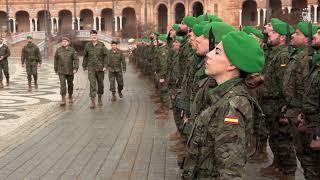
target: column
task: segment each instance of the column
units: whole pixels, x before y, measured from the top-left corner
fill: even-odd
[[[35,32],[38,32],[38,29],[37,18],[34,18],[35,24]]]
[[[123,29],[122,24],[122,18],[124,17],[120,16],[119,15],[120,21],[120,30],[122,30]]]
[[[99,15],[98,20],[98,31],[101,31],[101,19],[102,19]]]
[[[118,27],[117,16],[113,17],[115,18],[115,32],[119,31],[118,30],[118,29],[117,25]]]
[[[263,9],[263,22],[267,21],[266,20],[266,17],[267,9]]]
[[[240,9],[239,12],[239,26],[243,25],[242,24],[242,9]]]
[[[257,17],[258,19],[257,26],[259,26],[261,22],[260,21],[261,17],[260,19],[260,10],[262,9],[257,9],[257,14],[258,12]]]
[[[32,18],[29,19],[30,27],[30,32],[33,32],[33,27]]]
[[[311,5],[306,6],[308,7],[308,17],[310,18],[310,22],[312,20],[311,17]]]
[[[16,33],[16,19],[12,19],[13,21],[13,33]]]
[[[97,30],[96,25],[97,21],[96,23],[96,17],[94,17],[93,25],[93,29],[96,30]]]
[[[54,33],[54,18],[52,16],[51,21],[51,33]]]
[[[80,30],[80,17],[77,17],[77,21],[78,31]]]
[[[59,32],[59,17],[54,18],[56,19],[56,32]]]
[[[76,29],[75,28],[74,24],[75,22],[75,18],[72,18],[72,30]]]
[[[286,7],[288,8],[288,13],[291,14],[292,7],[290,6]]]
[[[314,23],[317,23],[318,17],[317,11],[318,5],[313,5],[314,9]]]

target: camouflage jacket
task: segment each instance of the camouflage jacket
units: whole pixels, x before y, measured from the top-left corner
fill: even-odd
[[[268,99],[283,99],[282,87],[283,83],[283,78],[285,70],[289,61],[290,56],[288,50],[287,46],[281,45],[283,46],[274,47],[270,50],[269,57],[268,55],[266,65],[263,72],[264,76],[264,87],[263,98]]]
[[[295,108],[301,108],[302,106],[302,100],[304,88],[304,84],[309,72],[309,59],[306,47],[302,47],[294,50],[290,59],[290,60],[287,65],[284,77],[283,88],[283,93],[285,96],[286,104],[290,109],[290,107]]]
[[[162,47],[159,53],[158,60],[159,58],[159,71],[158,73],[159,79],[165,79],[165,81],[168,81],[169,60],[169,51],[168,47]]]
[[[108,54],[108,58],[107,66],[109,71],[112,72],[119,72],[126,71],[126,63],[124,55],[121,50],[117,49],[114,53],[113,50],[110,50]]]
[[[75,70],[77,71],[79,67],[79,59],[77,53],[74,48],[70,47],[64,48],[65,47],[60,47],[56,50],[54,58],[54,70],[59,74],[66,74],[71,75],[73,74],[73,70]]]
[[[36,45],[33,43],[29,43],[23,47],[21,55],[21,60],[22,64],[37,64],[37,63],[41,64],[42,62],[40,51],[40,50],[37,45]]]
[[[252,104],[251,99],[243,83],[243,79],[238,78],[234,78],[222,84],[215,88],[210,90],[210,97],[211,105],[200,114],[196,119],[190,136],[187,144],[188,146],[188,153],[185,160],[183,170],[183,176],[187,179],[199,179],[203,178],[220,180],[231,179],[244,179],[245,175],[246,156],[247,158],[246,150],[248,141],[247,137],[251,136],[252,130],[253,114],[254,108]]]
[[[9,56],[11,55],[11,53],[9,47],[6,45],[4,43],[2,47],[0,47],[0,58],[1,56],[4,58],[2,60],[0,59],[0,63],[3,62],[7,61]]]
[[[84,51],[84,56],[82,65],[84,70],[95,71],[102,71],[104,67],[105,68],[107,67],[108,59],[108,51],[104,44],[104,43],[98,41],[96,45],[94,46],[92,42],[88,42],[85,46]]]
[[[170,90],[176,92],[177,88],[176,87],[177,82],[178,84],[179,79],[178,75],[179,71],[179,50],[172,50],[172,53],[169,60],[171,65],[170,66],[168,71],[169,81],[168,83],[169,87]]]
[[[306,124],[308,126],[313,128],[317,127],[320,131],[320,100],[319,102],[320,96],[320,63],[319,61],[315,62],[312,66],[309,73],[304,82],[305,82],[305,87],[303,95],[303,102],[302,109],[305,116]]]

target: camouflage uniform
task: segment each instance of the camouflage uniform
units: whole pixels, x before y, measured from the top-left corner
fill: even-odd
[[[309,130],[305,132],[300,132],[301,151],[301,155],[299,159],[303,168],[305,178],[309,180],[315,180],[319,179],[320,175],[320,152],[310,148],[310,143],[312,139],[320,138],[320,125],[319,114],[320,104],[319,100],[320,98],[319,94],[320,90],[320,62],[319,64],[320,58],[320,53],[318,52],[314,55],[310,70],[307,77],[305,81],[303,97],[302,104],[302,111],[304,115],[305,125]]]
[[[168,47],[162,47],[160,52],[159,53],[159,66],[158,79],[164,79],[164,82],[159,84],[160,88],[160,97],[163,104],[166,108],[169,108],[170,104],[169,90],[168,87],[168,75],[169,55],[169,51]]]
[[[290,169],[285,171],[289,171],[291,175],[294,175],[296,168],[296,163],[292,163],[296,161],[294,147],[295,146],[296,153],[299,160],[301,160],[302,153],[301,138],[301,134],[297,131],[296,126],[297,119],[298,115],[301,111],[302,105],[302,100],[304,88],[304,84],[309,72],[309,59],[307,51],[305,47],[295,49],[293,53],[287,66],[286,71],[284,77],[283,92],[285,96],[286,104],[287,109],[284,115],[286,117],[290,120],[291,126],[289,126],[285,133],[289,136],[290,140],[287,143],[283,142],[280,145],[279,143],[280,147],[285,145],[288,146],[280,150],[280,154],[288,154],[281,159],[281,164],[284,159],[286,159],[285,164]],[[290,153],[290,157],[289,155],[288,151]]]
[[[73,93],[73,89],[74,85],[73,86],[74,74],[73,70],[77,71],[79,67],[79,59],[76,52],[74,48],[70,47],[60,47],[56,50],[54,58],[54,68],[55,72],[59,75],[60,83],[60,95],[65,96],[67,91],[66,82],[67,80],[68,88],[68,93],[70,97]]]
[[[9,47],[7,45],[3,44],[1,48],[0,46],[0,58],[2,55],[3,59],[1,60],[0,61],[0,80],[2,83],[3,77],[3,75],[4,74],[6,78],[7,82],[9,82],[9,74],[8,57],[11,55]],[[4,73],[2,75],[2,71]]]
[[[304,116],[305,122],[305,126],[310,130],[306,132],[301,132],[302,146],[301,163],[303,167],[304,171],[305,178],[308,180],[318,180],[320,176],[320,151],[317,151],[310,148],[310,143],[312,139],[320,138],[320,121],[319,117],[320,103],[319,101],[320,97],[320,66],[319,62],[314,63],[305,81],[305,87],[303,99],[303,104],[302,109]],[[318,59],[320,55],[317,53]]]
[[[126,63],[125,58],[121,50],[117,49],[116,51],[111,50],[108,55],[108,68],[109,72],[108,76],[109,76],[110,87],[110,91],[114,94],[116,92],[115,83],[115,79],[117,82],[118,88],[118,92],[121,92],[123,88],[124,85],[123,80],[123,71],[126,71]]]
[[[279,126],[280,112],[281,109],[285,103],[284,96],[282,92],[283,78],[286,66],[289,60],[289,55],[287,47],[283,45],[271,48],[267,58],[266,59],[266,65],[263,71],[264,77],[265,77],[264,82],[264,86],[261,98],[261,103],[263,111],[266,116],[266,127],[261,126],[262,129],[257,132],[265,132],[264,128],[268,129],[270,138],[269,140],[269,144],[274,155],[274,162],[278,165],[280,164],[279,160],[279,155],[280,151],[279,147],[278,138],[281,136],[285,136],[280,134]],[[267,134],[260,133],[258,135],[262,144],[267,144]],[[283,138],[286,139],[286,137]]]
[[[92,42],[88,42],[90,43],[87,43],[84,50],[84,54],[83,63],[82,65],[84,70],[88,70],[88,78],[90,82],[90,92],[89,96],[92,98],[96,97],[97,93],[100,97],[104,92],[104,73],[103,68],[107,67],[107,60],[108,51],[104,44],[101,42],[96,42],[98,43],[94,46]],[[98,91],[97,88],[97,84],[98,86]]]
[[[183,179],[244,179],[245,175],[246,155],[247,137],[252,131],[253,108],[251,104],[252,99],[249,95],[240,78],[234,78],[213,89],[211,89],[209,94],[210,100],[210,106],[203,111],[201,113],[195,120],[191,134],[188,141],[188,153],[185,160],[182,173]],[[234,123],[230,123],[232,118]]]
[[[28,81],[28,84],[31,85],[31,74],[33,77],[36,85],[37,83],[38,76],[37,74],[37,70],[38,66],[37,65],[42,63],[41,55],[40,53],[40,49],[33,43],[29,43],[23,47],[21,56],[21,60],[22,64],[26,64],[26,68]]]

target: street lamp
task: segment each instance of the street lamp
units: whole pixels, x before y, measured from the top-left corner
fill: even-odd
[[[114,0],[112,0],[112,36],[115,36],[115,4]]]
[[[47,23],[48,18],[50,15],[48,11],[49,11],[49,0],[44,0],[44,10],[45,8],[44,15],[44,21],[45,33],[45,37],[44,52],[44,59],[47,60],[48,60],[48,21]]]
[[[75,33],[76,29],[78,29],[77,25],[77,21],[76,10],[76,0],[73,0],[74,8],[74,13],[73,11],[74,17],[74,22],[73,20],[74,27],[74,31]]]

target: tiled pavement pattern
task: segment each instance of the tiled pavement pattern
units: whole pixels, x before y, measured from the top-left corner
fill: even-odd
[[[161,120],[155,119],[153,112],[157,107],[149,100],[149,91],[150,87],[145,81],[141,80],[130,66],[124,77],[125,81],[124,99],[114,102],[110,102],[111,96],[108,90],[109,86],[106,75],[104,106],[93,110],[89,110],[88,89],[79,90],[76,102],[71,106],[69,105],[65,108],[60,108],[57,101],[59,97],[57,89],[57,79],[51,79],[51,83],[42,81],[37,96],[24,92],[26,84],[23,84],[23,80],[17,68],[18,81],[10,87],[12,94],[8,95],[14,99],[22,94],[23,99],[27,103],[34,101],[42,106],[52,103],[49,109],[40,110],[42,114],[20,126],[15,130],[0,138],[0,179],[11,179],[15,180],[26,179],[61,179],[70,180],[113,179],[117,180],[128,179],[173,180],[178,179],[178,169],[176,165],[175,154],[170,152],[167,148],[173,143],[167,141],[167,134],[174,130],[173,120]],[[249,179],[256,180],[267,180],[267,178],[258,178],[259,165],[248,165]],[[88,87],[86,74],[80,70],[77,82]],[[47,71],[48,77],[54,77],[51,72]],[[2,90],[0,96],[4,94],[7,90]],[[6,103],[19,103],[19,101],[12,101]],[[31,111],[38,111],[40,106]],[[20,87],[16,91],[14,87]],[[29,109],[24,107],[30,114]],[[12,122],[18,119],[11,119]],[[11,114],[20,114],[16,112]]]

